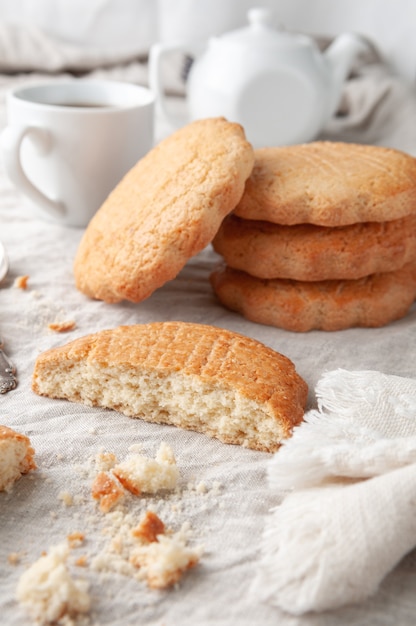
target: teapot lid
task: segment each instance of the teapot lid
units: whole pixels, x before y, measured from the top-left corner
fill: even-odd
[[[219,38],[222,41],[233,43],[272,45],[276,45],[277,43],[290,44],[298,41],[299,37],[285,31],[281,25],[275,25],[272,12],[265,8],[252,8],[247,12],[248,26],[226,33]]]

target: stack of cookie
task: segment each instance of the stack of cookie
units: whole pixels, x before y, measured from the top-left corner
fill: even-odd
[[[259,149],[255,151],[255,164],[241,200],[232,214],[226,217],[213,241],[214,249],[224,257],[224,264],[211,274],[211,284],[220,301],[227,307],[241,313],[249,320],[294,331],[325,330],[339,330],[356,326],[376,328],[406,315],[416,296],[416,159],[396,150],[380,147],[332,142],[314,142],[295,146]]]

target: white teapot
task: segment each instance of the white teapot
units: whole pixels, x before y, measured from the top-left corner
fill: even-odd
[[[248,11],[248,26],[210,39],[203,52],[195,58],[188,74],[186,100],[189,120],[207,117],[223,116],[243,125],[247,137],[254,147],[300,143],[315,139],[336,110],[341,96],[342,87],[356,55],[366,48],[365,40],[358,35],[347,33],[338,36],[322,54],[314,40],[307,36],[289,33],[272,25],[270,11],[258,8]],[[149,63],[149,82],[165,120],[174,125],[179,125],[173,118],[166,101],[161,71],[164,55],[180,50],[193,56],[198,53],[198,46],[193,43],[175,44],[158,43],[151,47]]]

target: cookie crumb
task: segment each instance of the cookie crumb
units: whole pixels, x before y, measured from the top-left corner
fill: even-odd
[[[118,463],[117,458],[115,454],[110,452],[101,452],[96,455],[95,460],[96,467],[100,471],[108,471],[114,467]]]
[[[124,496],[124,491],[122,487],[114,477],[107,472],[100,471],[97,475],[92,485],[91,489],[92,497],[95,499],[99,500],[100,510],[105,513],[109,512]]]
[[[82,555],[76,559],[75,564],[76,566],[81,567],[87,567],[88,563],[88,560],[86,555]]]
[[[14,286],[19,289],[26,290],[28,286],[29,275],[27,275],[17,276],[14,282]]]
[[[73,330],[76,326],[76,322],[73,320],[69,320],[67,321],[57,322],[53,322],[48,324],[48,329],[59,333],[67,332]]]
[[[150,543],[158,540],[158,536],[165,533],[165,526],[161,519],[156,514],[151,511],[146,511],[139,525],[131,531],[132,536],[146,543]]]
[[[11,565],[17,565],[20,561],[22,555],[20,553],[16,552],[13,552],[8,555],[8,563]]]
[[[85,537],[84,533],[77,531],[75,531],[67,536],[67,540],[70,547],[70,548],[74,548],[77,547],[83,543],[85,539]]]
[[[73,497],[70,493],[65,491],[61,491],[58,495],[58,499],[62,501],[63,505],[67,506],[68,507],[73,505],[74,501]]]

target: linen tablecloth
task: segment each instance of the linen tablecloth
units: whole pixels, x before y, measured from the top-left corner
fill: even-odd
[[[118,413],[36,396],[31,390],[31,377],[36,356],[42,351],[89,333],[114,326],[161,320],[182,320],[216,325],[247,334],[291,358],[310,389],[308,408],[316,407],[314,388],[322,373],[339,368],[350,370],[376,370],[399,376],[416,377],[416,306],[405,318],[380,329],[354,329],[330,333],[316,331],[299,334],[252,323],[222,307],[213,294],[207,277],[219,258],[209,246],[190,261],[178,276],[140,304],[123,303],[111,305],[88,299],[75,289],[71,265],[83,230],[63,227],[44,219],[28,206],[0,169],[0,237],[9,252],[10,273],[0,288],[0,333],[4,337],[6,351],[17,367],[19,384],[15,390],[0,397],[0,422],[28,435],[36,451],[37,471],[17,482],[11,494],[0,493],[0,623],[13,626],[31,622],[14,597],[20,574],[43,553],[75,531],[85,532],[85,541],[73,554],[86,556],[87,567],[74,567],[74,575],[90,580],[92,600],[91,624],[182,626],[206,625],[317,626],[386,625],[414,626],[416,610],[416,554],[411,552],[383,582],[377,594],[364,603],[330,612],[294,617],[252,596],[250,588],[259,563],[262,534],[270,509],[280,503],[281,496],[269,488],[266,478],[270,455],[223,444],[199,434],[133,420]],[[130,576],[114,571],[98,571],[97,561],[114,537],[115,518],[100,514],[90,494],[93,459],[100,450],[114,452],[121,461],[132,446],[139,445],[145,455],[154,456],[162,440],[174,450],[181,475],[178,494],[152,499],[130,499],[127,512],[135,521],[150,506],[175,530],[189,522],[193,542],[206,549],[199,566],[187,574],[177,588],[164,592],[151,590]],[[392,76],[374,60],[346,84],[343,115],[331,122],[324,136],[389,145],[416,153],[416,101],[412,88]],[[106,70],[96,69],[93,73],[145,83],[147,69],[140,64],[131,63]],[[0,126],[5,124],[4,96],[7,89],[17,83],[46,77],[40,72],[0,76]],[[74,320],[77,326],[65,335],[49,330],[49,322]],[[158,117],[156,140],[171,131]],[[27,289],[15,287],[16,277],[29,275]],[[173,103],[183,108],[182,99]]]

